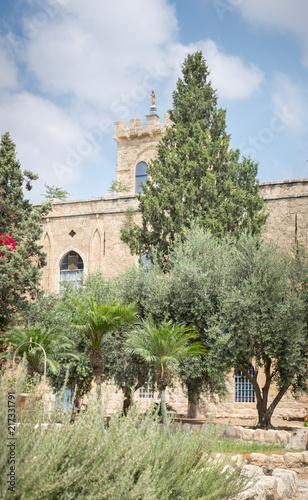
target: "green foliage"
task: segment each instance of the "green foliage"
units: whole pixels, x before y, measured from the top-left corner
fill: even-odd
[[[96,382],[98,400],[101,405],[101,387],[102,377],[104,370],[104,364],[102,354],[101,343],[102,339],[107,333],[115,330],[122,325],[126,325],[134,323],[138,309],[132,304],[125,306],[120,303],[114,303],[110,305],[101,304],[96,302],[91,295],[84,295],[81,299],[73,298],[67,302],[72,312],[72,324],[76,332],[86,337],[89,341],[91,347],[90,356],[90,362]]]
[[[168,273],[163,272],[155,259],[149,269],[145,269],[141,266],[132,269],[117,278],[119,299],[125,301],[135,301],[138,305],[141,317],[153,319],[155,323],[160,323],[166,319],[187,325],[194,325],[198,333],[199,338],[206,349],[210,350],[215,342],[216,336],[208,333],[209,326],[215,319],[219,311],[219,301],[222,290],[228,283],[228,276],[230,268],[230,253],[229,248],[232,242],[227,239],[217,239],[208,231],[193,223],[192,228],[185,231],[185,237],[183,243],[179,237],[172,246],[169,254]],[[189,401],[197,403],[201,393],[219,394],[223,395],[225,390],[226,369],[222,362],[210,356],[203,356],[197,358],[181,361],[179,368],[179,373],[183,386],[187,389]]]
[[[61,188],[59,188],[53,185],[51,186],[46,185],[48,184],[44,184],[46,191],[44,194],[41,194],[44,198],[49,199],[53,199],[66,200],[70,197],[70,193],[67,191]]]
[[[46,328],[53,328],[58,327],[60,323],[63,330],[67,330],[69,325],[63,316],[59,317],[59,315],[56,311],[57,305],[59,302],[59,295],[47,292],[40,292],[34,301],[27,301],[24,303],[20,312],[20,317],[21,321],[27,328],[31,328],[36,324],[40,324]]]
[[[137,413],[132,413],[126,418],[114,416],[106,433],[103,432],[96,400],[90,399],[86,413],[71,425],[69,415],[63,415],[59,426],[59,411],[53,410],[47,413],[37,404],[34,411],[28,406],[24,410],[26,423],[22,423],[15,428],[17,440],[15,470],[16,476],[16,492],[8,491],[7,475],[10,471],[8,461],[10,451],[7,426],[7,392],[1,386],[0,395],[0,482],[0,495],[3,500],[68,500],[83,499],[128,500],[132,499],[149,500],[174,500],[181,498],[220,500],[232,498],[246,486],[233,463],[225,459],[215,462],[211,460],[218,437],[217,431],[212,426],[208,426],[198,433],[176,431],[168,440],[165,431],[160,431],[158,425],[153,425],[152,415],[141,416]]]
[[[219,317],[212,327],[212,333],[216,338],[215,346],[212,351],[213,358],[229,368],[233,367],[244,374],[253,384],[256,396],[260,427],[270,428],[272,412],[288,389],[296,392],[302,390],[307,391],[308,367],[306,304],[303,299],[304,285],[307,275],[307,257],[300,273],[295,272],[298,259],[282,251],[272,242],[260,242],[250,235],[242,235],[236,245],[232,249],[232,258],[229,275],[229,285],[222,290]],[[269,390],[273,383],[276,383],[277,391],[272,403],[268,401]],[[260,387],[259,370],[262,366],[265,376],[264,386]],[[255,367],[255,376],[248,374],[248,366],[252,360]]]
[[[152,415],[162,418],[162,411],[161,402],[155,402],[151,408]],[[176,413],[175,409],[168,403],[166,403],[166,409],[169,414],[171,414],[175,415]]]
[[[209,232],[193,224],[191,229],[185,231],[183,241],[179,237],[169,250],[168,273],[164,274],[154,260],[153,266],[147,271],[141,268],[129,271],[121,277],[122,299],[137,301],[142,317],[152,317],[157,322],[166,319],[187,325],[194,325],[202,344],[208,351],[208,356],[181,362],[179,374],[182,382],[187,389],[189,402],[197,403],[202,392],[225,393],[225,379],[232,368],[243,372],[254,385],[259,416],[259,426],[270,427],[272,413],[285,392],[291,388],[293,392],[307,391],[308,357],[307,327],[308,323],[308,257],[300,248],[295,257],[283,252],[272,243],[259,242],[259,238],[243,234],[237,239],[228,237],[217,239]],[[270,404],[268,394],[274,382],[278,388],[275,399]],[[247,369],[252,361],[255,367],[255,378],[250,377]],[[266,383],[261,385],[260,369],[265,371]]]
[[[61,354],[65,353],[70,359],[79,359],[78,355],[75,353],[74,344],[63,331],[58,328],[48,329],[40,325],[35,325],[31,328],[25,329],[14,327],[8,330],[4,335],[0,337],[0,343],[4,346],[8,347],[9,351],[2,356],[10,359],[15,350],[22,345],[18,351],[18,356],[26,358],[30,375],[34,377],[34,373],[43,374],[44,353],[40,346],[42,346],[46,354],[46,364],[53,374],[59,372],[59,365],[55,358],[57,354]],[[31,338],[34,344],[29,344]]]
[[[240,151],[229,149],[230,136],[226,133],[225,111],[217,107],[217,96],[209,80],[209,72],[201,52],[187,56],[182,67],[183,77],[178,80],[176,89],[173,93],[173,109],[169,112],[172,123],[158,144],[158,156],[148,166],[148,183],[142,186],[143,192],[138,195],[142,217],[141,227],[135,224],[128,228],[122,228],[121,239],[128,244],[132,253],[140,255],[147,253],[151,254],[155,247],[164,267],[172,244],[178,234],[183,237],[184,228],[190,227],[192,221],[198,219],[200,224],[216,235],[232,234],[237,235],[247,228],[254,234],[260,234],[267,217],[265,213],[264,202],[259,193],[259,185],[257,179],[257,164],[246,158],[240,159]]]
[[[124,193],[129,191],[129,189],[125,184],[120,181],[116,180],[113,180],[110,187],[109,186],[108,192],[113,193]]]
[[[152,318],[156,324],[166,319],[170,319],[168,312],[170,300],[170,281],[167,275],[164,274],[158,264],[155,262],[148,268],[144,268],[141,264],[137,267],[133,267],[115,278],[117,289],[118,299],[124,302],[134,302],[138,305],[139,311],[140,318]]]
[[[79,292],[76,289],[67,287],[63,295],[59,296],[54,294],[45,295],[41,295],[33,302],[26,303],[22,313],[23,322],[29,327],[33,327],[36,323],[51,329],[57,329],[61,324],[61,329],[66,332],[67,336],[73,345],[73,349],[77,356],[72,357],[69,351],[57,350],[54,353],[54,359],[60,369],[55,373],[47,368],[48,381],[52,388],[57,392],[61,390],[64,384],[70,388],[75,395],[75,407],[79,407],[83,396],[90,391],[93,378],[93,371],[90,364],[89,356],[90,344],[87,338],[81,336],[75,332],[71,325],[71,314],[69,310],[59,306],[64,302],[71,299],[72,296],[77,297]]]
[[[129,305],[125,306],[120,303],[115,303],[110,305],[100,304],[96,303],[92,296],[87,296],[80,299],[73,299],[70,305],[73,311],[73,318],[72,323],[77,332],[83,334],[89,339],[93,350],[99,350],[103,336],[107,333],[114,330],[122,324],[129,324],[134,322],[136,318],[137,310],[134,305]]]
[[[215,319],[220,309],[220,296],[228,281],[228,275],[230,271],[230,238],[217,239],[211,233],[193,223],[191,229],[185,231],[185,238],[183,242],[178,238],[172,248],[169,258],[169,274],[170,290],[168,306],[169,315],[175,321],[187,324],[192,324],[196,327],[200,339],[205,348],[210,351],[215,341],[215,336],[209,335],[208,329]],[[195,360],[183,362],[180,367],[181,382],[187,387],[189,402],[197,402],[201,392],[224,394],[226,374],[218,360],[212,362],[212,357],[203,357]]]
[[[37,179],[37,176],[28,171],[22,172],[20,164],[16,159],[15,146],[8,133],[2,135],[0,151],[0,224],[1,232],[11,234],[16,244],[16,251],[12,252],[5,247],[1,247],[0,270],[1,279],[0,298],[0,324],[7,325],[12,319],[14,314],[19,312],[25,301],[38,295],[41,273],[40,269],[46,264],[46,255],[41,251],[42,247],[38,243],[42,233],[42,216],[47,214],[50,209],[50,204],[45,204],[38,208],[34,208],[29,202],[23,198],[23,182],[25,182],[27,191],[31,189],[31,181]]]
[[[157,372],[158,380],[158,386],[160,390],[164,389],[169,383],[171,374],[182,359],[195,357],[206,354],[200,342],[196,341],[197,337],[194,328],[178,324],[174,324],[170,321],[166,321],[157,326],[151,320],[144,320],[139,324],[137,329],[128,334],[125,349],[132,354],[139,356]]]
[[[68,386],[75,395],[75,403],[78,408],[84,395],[91,391],[93,376],[93,371],[90,362],[89,354],[90,346],[89,341],[85,338],[77,334],[74,330],[70,329],[68,335],[74,346],[74,350],[78,357],[73,357],[65,352],[56,352],[54,356],[55,360],[59,366],[59,370],[55,373],[48,370],[48,381],[52,388],[58,393],[64,385]]]
[[[148,366],[135,357],[130,356],[122,349],[127,327],[119,325],[114,331],[104,334],[101,340],[102,361],[104,369],[103,373],[104,381],[111,381],[124,392],[123,410],[125,414],[131,402],[131,393],[141,387],[148,378]],[[77,395],[81,397],[90,390],[93,372],[90,362],[89,353],[91,349],[91,343],[85,335],[81,335],[70,326],[73,319],[73,309],[65,306],[62,311],[69,326],[67,327],[80,355],[80,362],[70,361],[68,376],[68,384],[73,390],[77,388]],[[67,290],[60,300],[65,304],[71,304],[72,298],[80,300],[84,297],[91,296],[96,304],[102,305],[111,304],[121,299],[117,278],[108,279],[100,272],[88,274],[82,290]],[[53,387],[58,389],[64,384],[67,368],[67,360],[63,360],[60,373],[57,377],[51,376]]]
[[[124,215],[128,217],[132,217],[134,215],[135,211],[133,207],[129,207],[125,210]]]
[[[116,281],[118,277],[107,278],[100,270],[95,272],[89,273],[84,283],[84,286],[82,290],[77,293],[80,298],[80,293],[86,296],[90,295],[97,304],[110,304],[120,299],[119,298]]]
[[[144,385],[151,377],[148,365],[137,356],[133,356],[124,351],[124,345],[128,329],[124,326],[104,336],[101,343],[104,366],[104,380],[111,380],[116,386],[122,390],[125,398],[123,402],[123,410],[125,414],[130,405],[132,393]]]
[[[139,324],[137,329],[128,334],[125,346],[125,351],[143,359],[155,372],[157,385],[160,392],[161,402],[161,407],[164,425],[167,425],[167,411],[165,397],[165,389],[169,385],[177,367],[182,360],[187,359],[192,359],[205,354],[205,350],[200,342],[196,341],[197,337],[194,328],[179,324],[174,324],[170,321],[165,321],[156,326],[151,320],[144,320]]]
[[[127,332],[129,327],[124,325],[111,332],[104,335],[101,341],[102,355],[104,366],[104,380],[112,381],[115,385],[123,391],[124,398],[123,403],[123,413],[126,414],[131,402],[132,393],[138,389],[148,381],[151,376],[148,365],[137,357],[127,354],[123,348]],[[100,271],[89,275],[85,283],[85,294],[90,294],[97,303],[108,304],[118,301],[125,303],[130,303],[135,302],[126,297],[124,301],[124,296],[121,292],[121,280],[117,277],[107,279]]]

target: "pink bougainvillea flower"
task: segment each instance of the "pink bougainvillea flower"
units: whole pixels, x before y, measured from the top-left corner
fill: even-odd
[[[2,246],[6,246],[11,251],[15,251],[16,249],[16,244],[14,240],[11,236],[11,234],[10,232],[8,236],[6,233],[0,233],[0,247]],[[0,258],[2,258],[2,255],[0,250]],[[9,256],[6,257],[9,258]]]

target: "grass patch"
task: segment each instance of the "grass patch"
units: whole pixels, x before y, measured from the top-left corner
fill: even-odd
[[[291,450],[286,449],[284,445],[278,445],[262,443],[252,442],[254,443],[245,442],[238,440],[233,440],[226,439],[217,441],[215,448],[217,452],[231,454],[243,454],[258,453],[269,454],[273,453],[278,454],[283,454]]]
[[[244,441],[227,439],[218,440],[215,445],[215,450],[219,453],[225,453],[234,455],[241,454],[246,455],[252,453],[262,453],[266,455],[273,453],[277,455],[282,455],[287,452],[296,453],[302,453],[305,449],[299,450],[295,450],[287,448],[283,445],[262,443],[248,443]]]

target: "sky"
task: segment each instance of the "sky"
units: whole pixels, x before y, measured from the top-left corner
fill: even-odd
[[[213,86],[217,91],[219,107],[226,109],[227,132],[231,135],[231,147],[240,149],[243,156],[249,156],[259,164],[258,177],[261,182],[308,177],[308,28],[308,0],[112,0],[1,0],[0,21],[0,134],[10,131],[22,168],[38,174],[39,179],[27,197],[32,202],[39,202],[43,197],[45,184],[66,189],[74,199],[104,196],[115,178],[117,145],[113,138],[113,122],[121,119],[129,125],[130,118],[140,118],[144,126],[149,111],[151,89],[155,90],[158,113],[162,120],[165,113],[172,108],[172,93],[181,74],[181,66],[187,54],[201,49],[208,65]]]

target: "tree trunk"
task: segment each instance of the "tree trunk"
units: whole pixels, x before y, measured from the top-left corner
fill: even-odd
[[[258,421],[257,428],[265,429],[266,430],[275,428],[271,423],[271,419],[274,411],[276,407],[282,398],[285,393],[287,392],[287,388],[280,390],[268,408],[268,399],[270,387],[273,375],[270,370],[272,361],[269,359],[264,363],[265,379],[265,383],[261,393],[261,391],[257,381],[258,373],[257,369],[254,376],[250,375],[246,369],[242,369],[243,374],[248,378],[252,384],[254,388],[257,401]]]
[[[104,365],[102,355],[102,350],[100,349],[91,349],[90,354],[90,360],[91,366],[93,370],[94,376],[102,375],[104,371]]]
[[[96,385],[97,397],[101,415],[102,421],[103,433],[105,433],[106,432],[104,424],[104,420],[102,404],[102,400],[101,383],[101,375],[96,375],[95,378]]]
[[[161,403],[161,408],[162,414],[163,424],[166,428],[168,425],[168,421],[166,404],[165,389],[162,389],[160,393]],[[170,437],[170,428],[168,428],[168,437]]]
[[[263,429],[267,430],[269,429],[273,429],[274,427],[271,423],[271,419],[274,411],[276,407],[284,395],[287,391],[287,389],[283,389],[279,391],[279,392],[267,409],[263,403],[259,408],[257,404],[258,412],[258,418],[259,416],[257,427]]]
[[[72,407],[71,418],[70,423],[74,423],[75,422],[76,414],[79,414],[81,409],[81,405],[82,397],[79,396],[77,391],[76,395],[75,399],[74,399]]]
[[[131,389],[127,388],[122,389],[124,393],[123,407],[122,412],[124,416],[127,416],[127,414],[131,404]]]
[[[193,383],[186,383],[188,399],[188,406],[187,417],[190,418],[202,418],[202,415],[199,406],[200,394],[202,386],[201,382],[194,381]]]
[[[122,412],[124,416],[127,416],[127,414],[132,402],[132,392],[136,392],[137,390],[143,386],[146,381],[146,377],[142,382],[138,382],[134,387],[132,390],[132,388],[124,387],[120,387],[123,392],[124,396]]]
[[[95,377],[97,397],[101,415],[103,431],[105,434],[105,430],[103,418],[102,398],[101,385],[101,375],[103,374],[104,366],[102,355],[102,349],[91,349],[90,354],[90,361],[93,372]]]
[[[189,397],[189,392],[188,394],[188,407],[187,418],[202,418],[203,414],[202,416],[199,406],[199,398],[198,398],[194,396]]]
[[[268,409],[267,409],[265,404],[263,398],[261,398],[261,401],[257,403],[258,419],[257,428],[266,429],[264,430],[272,429],[273,427],[271,423],[271,418],[273,411],[270,413],[268,413]]]

